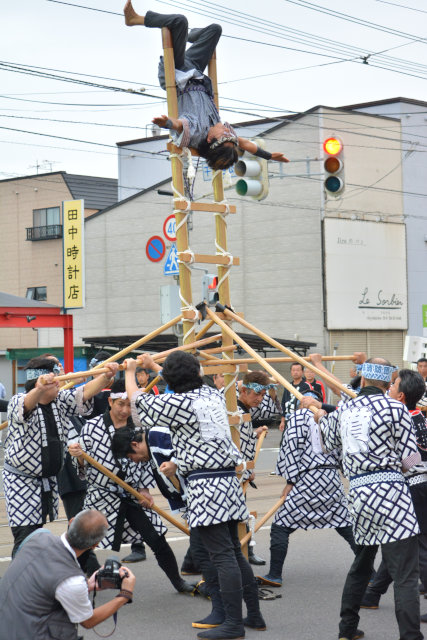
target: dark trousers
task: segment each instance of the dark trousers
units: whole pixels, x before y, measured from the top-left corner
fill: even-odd
[[[177,562],[175,556],[164,535],[159,534],[144,511],[140,506],[127,501],[124,516],[134,531],[139,532],[153,552],[160,568],[164,571],[172,584],[178,590],[182,586],[183,581],[179,573]]]
[[[387,568],[386,563],[382,560],[374,579],[369,585],[368,590],[377,594],[382,595],[386,593],[389,586],[393,581],[393,580]],[[418,538],[419,548],[419,566],[420,580],[423,586],[427,587],[427,534],[419,534]]]
[[[278,525],[273,523],[271,527],[270,536],[270,566],[269,577],[281,578],[284,563],[286,558],[289,542],[289,537],[296,529]],[[349,526],[336,528],[337,533],[347,541],[354,553],[356,553],[357,545],[355,544],[351,525]]]
[[[14,546],[12,552],[12,558],[14,558],[18,549],[19,545],[23,542],[24,539],[34,531],[38,529],[43,527],[43,524],[39,524],[35,525],[30,525],[18,526],[10,527],[14,538]]]
[[[209,25],[207,28],[201,29],[196,41],[186,50],[188,30],[188,23],[187,19],[184,15],[176,14],[161,14],[151,11],[147,11],[145,18],[145,26],[151,28],[157,28],[168,27],[171,32],[173,44],[175,68],[182,70],[188,70],[194,67],[203,72],[209,62],[214,52],[221,35],[222,30],[220,25],[216,24]]]
[[[400,633],[400,640],[422,640],[423,636],[420,631],[420,616],[418,586],[418,542],[417,535],[403,540],[387,543],[381,545],[383,560],[394,582],[395,613]],[[358,546],[355,559],[347,576],[342,595],[339,630],[339,636],[351,639],[354,635],[358,625],[360,604],[371,576],[378,545]]]
[[[228,522],[196,528],[199,537],[204,546],[208,551],[210,559],[217,571],[221,592],[228,592],[242,589],[242,587],[253,583],[254,577],[251,566],[243,555],[238,534],[238,521],[228,521]],[[205,571],[204,567],[201,568]]]
[[[211,560],[208,550],[205,546],[200,531],[200,527],[190,529],[190,546],[186,556],[186,559],[200,568],[202,574],[205,581],[208,592],[210,595],[212,590],[219,590],[219,585],[218,572],[216,567]]]

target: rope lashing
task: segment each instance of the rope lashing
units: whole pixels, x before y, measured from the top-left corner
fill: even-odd
[[[193,251],[189,248],[185,250],[180,252],[177,252],[177,255],[180,256],[186,254],[190,256],[190,262],[188,263],[178,258],[178,261],[180,264],[184,264],[187,268],[191,268],[188,266],[192,264],[195,262],[195,255]]]
[[[181,307],[182,312],[193,312],[194,316],[193,318],[185,318],[185,322],[186,321],[193,324],[188,331],[184,334],[183,339],[184,344],[189,337],[194,331],[194,323],[199,322],[199,311],[184,298],[181,291],[181,288],[179,288],[179,295],[182,305],[182,309]]]
[[[231,380],[224,388],[224,394],[225,396],[227,392],[233,385],[235,386],[238,376],[240,372],[240,367],[236,365],[235,371]],[[229,359],[230,361],[231,357],[228,353],[224,352],[223,351],[223,359],[225,360]],[[241,415],[239,411],[238,413],[240,415]],[[237,412],[233,412],[233,414],[235,413]]]
[[[184,155],[187,162],[187,178],[192,181],[196,175],[196,171],[194,166],[193,161],[192,155],[190,149],[186,147],[184,147],[181,154],[173,153],[169,153],[169,159],[176,158],[180,161],[184,169],[184,162],[183,157]]]

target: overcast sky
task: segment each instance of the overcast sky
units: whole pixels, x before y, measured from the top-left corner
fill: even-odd
[[[161,48],[160,32],[140,27],[127,28],[121,16],[124,0],[74,0],[68,3],[45,0],[21,0],[2,4],[0,35],[1,67],[0,124],[0,179],[33,174],[57,170],[90,175],[117,177],[116,142],[145,137],[152,116],[166,112],[164,93],[157,85],[157,66]],[[239,0],[212,2],[205,0],[171,0],[167,2],[134,0],[134,7],[139,14],[151,9],[162,12],[181,12],[187,15],[191,27],[217,22],[223,24],[223,35],[217,51],[222,116],[231,122],[306,110],[318,104],[336,106],[400,96],[427,101],[427,67],[424,63],[427,50],[427,3],[423,0],[323,0],[319,2],[300,0]],[[29,75],[5,70],[4,62],[40,72],[45,67],[47,73],[104,85],[136,90],[144,89],[159,99]],[[341,18],[323,13],[318,9],[347,14]],[[362,21],[374,23],[382,28],[371,28]],[[361,58],[370,54],[366,65]]]

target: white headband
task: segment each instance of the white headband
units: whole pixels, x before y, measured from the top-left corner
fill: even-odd
[[[109,397],[114,400],[115,399],[126,399],[128,398],[126,390],[125,392],[120,392],[112,393],[111,392]]]

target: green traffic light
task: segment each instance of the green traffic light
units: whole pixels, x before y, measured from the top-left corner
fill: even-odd
[[[245,196],[247,194],[248,190],[248,185],[246,181],[247,180],[238,180],[235,186],[236,186],[236,190],[237,194],[241,196]]]

